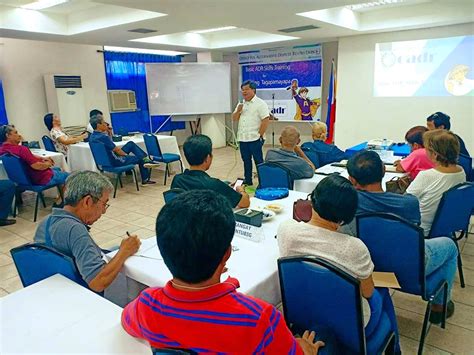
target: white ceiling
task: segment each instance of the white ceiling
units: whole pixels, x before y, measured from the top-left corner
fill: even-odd
[[[6,37],[89,44],[158,49],[168,49],[189,52],[205,51],[217,48],[225,52],[230,52],[283,45],[294,45],[321,42],[358,34],[431,27],[474,22],[474,0],[406,0],[402,3],[363,11],[351,11],[343,6],[361,3],[365,0],[155,0],[75,0],[41,11],[25,10],[18,7],[34,0],[0,0],[0,37]],[[189,35],[189,31],[234,25],[239,29],[202,35]],[[313,25],[320,28],[294,33],[282,33],[280,29],[302,26]],[[158,31],[150,34],[131,33],[127,30],[145,28]],[[146,37],[155,37],[150,44]]]

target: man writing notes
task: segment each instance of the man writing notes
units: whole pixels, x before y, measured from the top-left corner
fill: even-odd
[[[265,132],[269,124],[269,119],[270,113],[267,104],[261,99],[256,96],[256,84],[251,81],[244,81],[241,86],[241,91],[244,101],[238,104],[232,115],[232,119],[239,122],[237,136],[239,143],[241,155],[244,165],[244,184],[248,185],[252,185],[252,156],[256,165],[263,163],[263,154],[262,150]]]

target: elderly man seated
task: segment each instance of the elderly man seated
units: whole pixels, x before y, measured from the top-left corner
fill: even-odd
[[[187,138],[183,146],[183,150],[187,161],[190,165],[190,169],[186,169],[183,173],[174,177],[171,188],[180,188],[186,190],[201,190],[205,189],[214,191],[220,194],[226,198],[232,207],[237,207],[244,208],[249,207],[250,203],[249,197],[242,186],[238,186],[235,190],[232,187],[220,180],[209,176],[206,172],[210,167],[212,163],[212,142],[210,138],[204,135],[195,135]]]
[[[288,169],[293,180],[297,179],[310,178],[314,175],[315,166],[302,150],[299,145],[301,141],[299,132],[294,126],[288,126],[283,129],[279,140],[281,145],[281,149],[273,149],[268,151],[265,158],[265,162],[276,163],[285,167]]]
[[[136,253],[141,243],[136,234],[123,239],[116,255],[107,263],[102,259],[102,252],[89,233],[89,226],[98,220],[106,211],[108,207],[109,194],[113,190],[113,186],[106,177],[98,173],[90,171],[74,172],[66,181],[65,198],[65,204],[64,209],[53,209],[52,213],[41,222],[36,231],[34,242],[45,243],[46,239],[51,240],[52,247],[73,259],[83,279],[93,291],[102,292],[111,284],[119,273],[124,263],[128,257]]]
[[[114,166],[122,166],[132,164],[138,164],[142,181],[142,185],[153,184],[156,182],[150,180],[150,171],[149,169],[158,167],[160,164],[152,163],[145,152],[135,143],[131,141],[127,142],[124,146],[120,147],[116,146],[109,134],[109,127],[102,115],[99,114],[94,116],[90,120],[90,125],[94,128],[94,132],[89,136],[89,144],[94,143],[99,143],[103,144],[111,161]]]
[[[155,287],[144,290],[137,299],[127,305],[122,314],[122,325],[130,335],[147,340],[155,348],[177,347],[192,350],[198,353],[261,354],[318,354],[318,348],[325,344],[320,341],[314,342],[315,332],[305,332],[302,338],[297,339],[292,335],[279,311],[269,304],[253,297],[237,292],[239,285],[238,279],[230,277],[221,282],[221,276],[232,253],[231,243],[234,235],[235,221],[233,213],[226,199],[221,195],[202,190],[185,192],[179,195],[161,209],[156,222],[157,244],[164,262],[173,277],[164,287]]]
[[[54,167],[54,161],[50,158],[39,157],[33,154],[28,147],[21,145],[21,136],[13,125],[5,125],[0,127],[0,155],[9,154],[18,157],[25,163],[26,173],[34,185],[41,185],[58,184],[63,185],[69,174],[61,171],[59,167]],[[59,206],[59,198],[56,202],[56,206]]]

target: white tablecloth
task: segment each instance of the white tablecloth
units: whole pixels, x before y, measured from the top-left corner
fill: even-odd
[[[231,244],[240,249],[233,252],[227,264],[228,272],[222,275],[221,280],[225,279],[229,275],[238,279],[240,283],[239,291],[264,300],[275,305],[281,301],[277,269],[277,260],[279,256],[277,241],[275,237],[279,224],[284,220],[292,218],[293,201],[299,198],[305,198],[306,194],[294,191],[290,191],[289,197],[275,201],[265,201],[254,198],[251,199],[251,207],[263,207],[271,203],[277,203],[283,205],[285,209],[270,220],[264,221],[262,227],[265,237],[262,242],[257,243],[235,236]],[[123,270],[127,277],[149,286],[163,286],[172,276],[161,259],[151,259],[150,257],[156,257],[160,258],[154,237],[143,241],[141,250],[152,249],[145,254],[149,257],[132,256],[125,262]],[[106,257],[111,258],[117,252],[111,252]]]
[[[327,175],[318,174],[318,171],[320,171],[324,168],[326,168],[329,166],[325,166],[320,169],[318,169],[316,173],[312,178],[295,180],[294,185],[294,190],[306,193],[311,193],[315,188],[320,181],[324,179]],[[395,177],[400,177],[405,175],[404,173],[400,173],[386,172],[382,182],[382,187],[385,191],[385,183]],[[341,173],[339,175],[348,178],[348,174],[346,168],[337,168],[337,166],[334,170]],[[325,171],[329,173],[331,169],[325,169]]]
[[[69,146],[68,153],[68,162],[72,171],[79,171],[88,170],[97,171],[97,169],[88,143],[80,142]],[[177,142],[176,137],[172,136],[157,135],[158,140],[162,153],[172,153],[180,155],[179,148]],[[147,151],[145,146],[143,136],[135,136],[128,140],[119,142],[114,142],[118,147],[122,147],[129,141],[133,141],[142,149],[146,152]],[[175,172],[180,171],[179,162],[170,164],[170,169]],[[163,168],[164,170],[164,163]]]
[[[152,354],[149,345],[145,342],[129,336],[121,327],[121,308],[60,275],[55,275],[49,278],[1,298],[0,299],[0,354],[7,354],[20,353],[66,354],[70,353],[91,354]]]

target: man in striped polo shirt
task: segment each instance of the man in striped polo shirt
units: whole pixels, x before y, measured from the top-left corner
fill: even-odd
[[[196,190],[183,193],[164,206],[157,217],[156,229],[158,246],[164,261],[174,278],[162,288],[148,288],[124,309],[122,316],[123,327],[132,336],[146,339],[152,347],[159,348],[167,347],[188,349],[198,352],[251,354],[255,353],[278,354],[317,354],[319,348],[325,344],[320,341],[314,342],[315,332],[305,332],[302,338],[294,338],[280,313],[272,305],[236,291],[239,286],[238,280],[229,277],[221,283],[221,274],[226,270],[225,265],[231,254],[231,243],[234,233],[235,221],[231,207],[223,197],[206,190]]]

